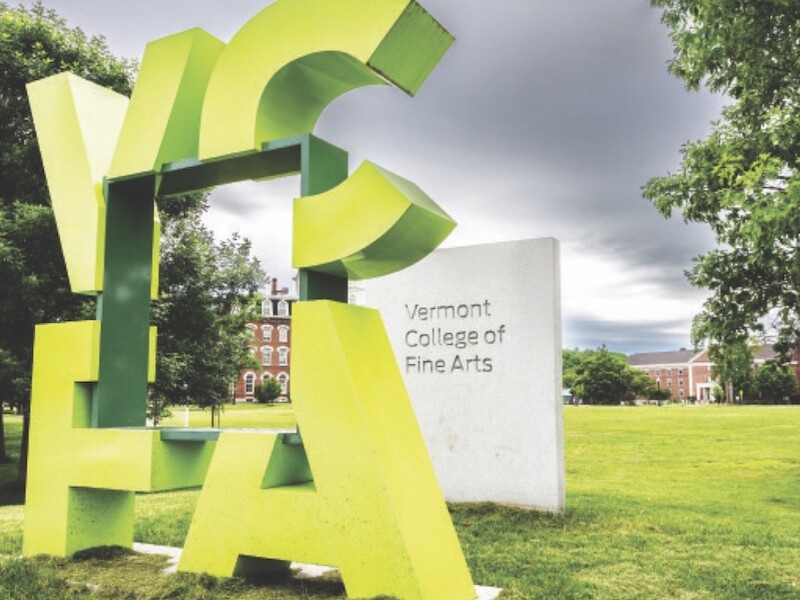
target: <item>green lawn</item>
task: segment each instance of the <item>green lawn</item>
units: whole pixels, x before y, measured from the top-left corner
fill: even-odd
[[[476,583],[505,588],[500,599],[519,600],[572,598],[631,599],[800,599],[800,407],[669,407],[623,408],[565,407],[568,512],[554,515],[483,505],[452,505],[452,515]],[[341,584],[335,577],[314,583],[275,582],[268,586],[185,576],[161,578],[158,559],[97,557],[83,560],[6,562],[0,573],[0,598],[6,586],[18,581],[26,589],[71,591],[79,597],[89,596],[76,587],[64,587],[62,580],[101,584],[92,597],[121,597],[123,590],[133,590],[130,598],[343,598]],[[141,496],[137,501],[136,538],[143,541],[180,546],[188,526],[197,491]],[[282,426],[292,421],[285,407],[248,406],[229,407],[221,419],[224,426]],[[0,554],[10,557],[20,552],[22,511],[18,506],[0,507]],[[198,410],[189,415],[192,425],[208,426],[211,415]],[[177,409],[170,425],[183,426],[183,412]],[[55,592],[39,591],[37,597],[54,597]],[[12,418],[6,424],[13,431],[15,425]]]
[[[267,404],[245,403],[234,405],[223,405],[220,423],[223,428],[251,428],[255,427],[274,428],[293,428],[297,424],[290,404]],[[201,409],[194,407],[190,407],[189,414],[189,427],[209,427],[211,423],[211,414],[210,409]],[[169,427],[186,427],[186,412],[184,407],[171,407],[171,415],[162,421],[158,426]]]

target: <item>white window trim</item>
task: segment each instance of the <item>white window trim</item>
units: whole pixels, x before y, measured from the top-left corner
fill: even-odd
[[[282,317],[289,317],[289,303],[285,300],[279,300],[278,305],[277,316]]]
[[[243,376],[244,384],[244,391],[245,395],[254,395],[257,376],[253,371],[249,371]],[[249,385],[253,388],[248,391],[248,386]],[[252,381],[248,384],[248,380]]]
[[[283,346],[283,347],[278,348],[278,366],[288,366],[289,362],[289,351],[290,351],[288,347]]]
[[[285,395],[288,391],[289,376],[286,372],[282,372],[277,375],[277,379],[281,387],[281,393]]]
[[[262,366],[271,366],[273,362],[273,348],[270,346],[262,346],[261,350],[262,358]],[[269,361],[265,361],[267,357],[269,357]]]

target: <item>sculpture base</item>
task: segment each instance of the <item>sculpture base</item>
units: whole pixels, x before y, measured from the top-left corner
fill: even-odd
[[[177,565],[179,561],[182,549],[180,548],[141,543],[133,543],[133,550],[139,553],[146,554],[163,555],[168,557],[168,567],[164,570],[164,574],[171,574],[177,572]],[[312,579],[323,575],[336,569],[329,567],[294,562],[290,564],[293,572],[293,578],[298,579]],[[498,597],[502,590],[502,588],[475,585],[476,596],[476,600],[493,600]]]

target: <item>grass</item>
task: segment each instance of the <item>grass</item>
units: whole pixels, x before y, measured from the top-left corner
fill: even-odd
[[[453,505],[450,511],[476,583],[504,588],[501,600],[561,599],[800,599],[800,407],[691,407],[673,406],[628,408],[566,407],[565,418],[568,511],[561,516],[487,505]],[[45,558],[12,560],[21,550],[22,509],[18,506],[0,507],[0,555],[7,557],[0,567],[0,597],[86,598],[262,598],[267,599],[344,598],[343,588],[336,574],[314,582],[271,581],[268,585],[187,575],[163,577],[161,558],[111,554],[67,561]],[[142,541],[181,546],[197,499],[197,490],[138,497],[135,538]],[[291,421],[285,407],[255,406],[229,408],[222,417],[224,426],[284,426]],[[14,581],[37,594],[14,596],[5,591]],[[211,415],[198,411],[189,415],[207,427]],[[183,416],[179,409],[172,418],[181,427]],[[7,433],[15,427],[12,417],[7,419]]]
[[[255,427],[274,428],[293,428],[296,424],[296,420],[290,404],[259,404],[247,403],[234,405],[223,405],[220,423],[223,428],[251,428]],[[201,409],[194,407],[190,407],[189,414],[189,427],[209,427],[211,423],[211,414],[210,409]],[[186,427],[185,409],[181,407],[172,407],[170,416],[163,420],[159,425],[165,427]]]
[[[567,408],[566,413],[567,514],[557,517],[490,510],[481,516],[480,529],[495,529],[496,551],[487,553],[475,579],[486,582],[493,572],[501,574],[493,580],[515,598],[800,598],[800,409],[777,407],[672,407],[660,408]],[[531,566],[517,571],[501,567],[526,562]],[[472,554],[470,538],[460,527],[463,542]],[[474,549],[485,552],[484,539]],[[468,509],[456,508],[455,517],[458,523],[460,512]],[[504,521],[512,520],[503,533]]]

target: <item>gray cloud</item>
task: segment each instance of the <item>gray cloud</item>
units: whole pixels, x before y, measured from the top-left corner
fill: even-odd
[[[682,265],[709,246],[708,234],[687,231],[681,223],[666,223],[641,196],[640,187],[650,178],[677,166],[679,145],[687,139],[703,136],[722,101],[704,94],[685,94],[681,83],[665,73],[671,48],[656,12],[645,4],[577,2],[568,11],[562,3],[460,3],[457,11],[445,0],[425,4],[460,37],[450,54],[412,103],[390,91],[359,91],[339,101],[321,123],[331,137],[376,153],[390,163],[413,167],[418,181],[431,180],[437,196],[446,206],[471,205],[472,209],[502,210],[514,218],[550,222],[561,238],[590,239],[641,260],[636,251],[649,249],[647,259],[667,258],[679,251]]]
[[[657,322],[614,322],[585,317],[565,318],[563,325],[565,338],[570,340],[571,344],[565,343],[565,348],[597,348],[604,344],[612,350],[630,354],[638,352],[658,351],[668,349],[691,348],[691,343],[688,334],[680,330],[685,330],[685,321],[681,319],[674,319]]]

